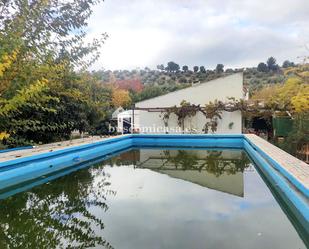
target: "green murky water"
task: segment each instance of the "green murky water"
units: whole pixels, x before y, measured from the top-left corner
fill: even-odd
[[[136,149],[125,152],[110,159],[71,173],[37,186],[32,183],[0,193],[0,219],[0,248],[135,248],[164,248],[255,249],[290,249],[307,248],[299,235],[244,152],[237,150],[225,150],[221,151],[201,150]]]

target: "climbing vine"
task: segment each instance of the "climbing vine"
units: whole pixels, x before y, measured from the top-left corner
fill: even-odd
[[[184,130],[184,125],[186,118],[188,118],[192,117],[196,115],[196,113],[200,112],[206,115],[206,114],[203,109],[200,105],[190,104],[192,103],[185,101],[187,100],[183,100],[180,104],[180,106],[179,107],[175,106],[168,108],[165,109],[161,116],[164,123],[165,127],[168,127],[168,121],[172,113],[176,115],[177,117],[177,121],[179,128],[180,126],[183,132]]]
[[[258,116],[271,117],[274,112],[282,112],[286,110],[284,110],[272,105],[258,102],[249,102],[242,99],[238,100],[234,98],[228,98],[228,101],[226,102],[216,100],[208,103],[203,106],[192,104],[184,100],[181,102],[179,107],[175,106],[165,109],[162,113],[161,117],[166,128],[171,114],[175,114],[177,117],[179,127],[184,131],[184,123],[186,119],[195,116],[198,112],[202,113],[205,117],[205,122],[203,130],[204,133],[214,132],[217,131],[218,121],[222,119],[222,112],[230,112],[241,111],[244,117],[248,118],[252,118]]]

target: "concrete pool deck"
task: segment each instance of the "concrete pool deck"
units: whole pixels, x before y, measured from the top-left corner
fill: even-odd
[[[251,134],[244,134],[244,136],[248,141],[252,143],[257,147],[270,158],[282,166],[286,172],[292,176],[300,182],[305,188],[309,189],[309,165],[294,157],[286,152],[275,146],[271,144],[265,140],[255,135]],[[85,138],[69,140],[55,143],[40,145],[30,149],[21,150],[6,152],[0,154],[0,163],[17,159],[22,158],[28,157],[44,153],[53,152],[77,146],[89,144],[101,141],[123,136],[122,134],[118,136],[108,137],[104,137],[96,136]]]
[[[282,150],[274,145],[259,137],[255,135],[251,134],[244,134],[245,137],[267,155],[279,164],[290,174],[306,187],[308,190],[309,188],[309,165],[293,156]]]
[[[39,145],[31,149],[18,150],[14,151],[6,152],[0,154],[0,162],[3,162],[20,158],[36,155],[38,154],[51,152],[60,150],[76,146],[102,141],[110,138],[117,137],[117,136],[108,137],[92,136],[91,137],[76,139],[68,140],[54,143]]]

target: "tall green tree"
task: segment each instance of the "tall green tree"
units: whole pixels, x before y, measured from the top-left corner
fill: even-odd
[[[217,64],[216,69],[216,73],[223,73],[224,71],[224,65],[222,64]]]
[[[171,61],[167,63],[167,69],[166,67],[167,71],[173,72],[178,71],[179,71],[180,68],[178,64],[172,61]]]
[[[188,71],[188,66],[186,65],[185,64],[182,68],[183,71],[186,72]]]
[[[295,67],[295,63],[288,60],[285,60],[282,65],[282,68]]]
[[[259,72],[268,72],[269,70],[268,66],[264,63],[262,62],[258,64],[257,69]]]
[[[107,37],[106,33],[89,43],[83,42],[86,35],[87,20],[92,12],[92,7],[101,1],[86,0],[66,1],[57,0],[41,1],[15,0],[1,1],[0,8],[1,17],[0,28],[0,120],[1,125],[0,132],[6,132],[10,134],[10,141],[22,140],[38,142],[47,142],[67,138],[73,129],[84,130],[89,129],[95,120],[103,116],[101,106],[104,98],[93,98],[92,88],[98,88],[95,84],[80,80],[82,76],[75,72],[79,70],[83,70],[93,63],[99,56],[99,49]],[[106,91],[101,88],[96,90],[96,97]]]
[[[163,71],[164,71],[165,68],[163,64],[159,64],[161,65],[157,65],[157,69]]]
[[[276,62],[276,59],[273,57],[269,57],[267,61],[267,65],[269,70],[273,71],[277,71],[279,68],[279,67]]]

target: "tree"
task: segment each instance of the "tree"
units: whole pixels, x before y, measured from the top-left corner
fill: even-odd
[[[202,73],[206,73],[206,70],[204,66],[200,66],[200,72]]]
[[[300,158],[302,161],[305,157],[301,158],[299,151],[304,148],[302,147],[308,145],[309,143],[309,136],[308,132],[309,122],[309,117],[308,112],[306,113],[302,113],[296,116],[293,120],[293,124],[292,129],[288,134],[284,142],[278,143],[279,148],[280,147],[284,150],[293,155]]]
[[[157,65],[157,69],[163,71],[164,71],[165,68],[163,64],[159,64],[161,65]]]
[[[120,107],[120,106],[124,107],[128,106],[131,102],[131,99],[128,91],[127,90],[119,89],[113,89],[112,96],[112,102],[114,107]]]
[[[75,69],[85,69],[99,57],[99,48],[107,37],[105,33],[101,38],[86,44],[84,42],[87,20],[92,12],[91,7],[100,1],[89,0],[79,1],[31,1],[9,0],[1,6],[0,41],[0,108],[3,112],[0,116],[0,133],[4,132],[10,134],[9,141],[12,145],[18,141],[24,141],[28,143],[39,142],[50,142],[68,138],[72,130],[77,129],[81,131],[89,130],[97,120],[104,116],[103,111],[110,102],[104,97],[107,91],[98,85],[98,79],[86,77],[77,73]],[[30,93],[36,89],[40,90],[29,99]]]
[[[224,65],[222,64],[217,64],[216,69],[216,73],[218,73],[219,74],[224,72]]]
[[[253,100],[263,100],[267,106],[274,110],[282,110],[285,114],[285,111],[289,111],[291,113],[296,115],[300,113],[304,113],[309,112],[309,103],[308,99],[309,93],[309,85],[303,79],[299,77],[291,76],[282,84],[277,84],[272,86],[268,86],[263,88],[259,91],[255,93],[252,97]]]
[[[188,71],[188,66],[186,65],[185,64],[182,68],[183,71],[186,72]]]
[[[51,59],[61,59],[62,55],[69,57],[71,62],[76,66],[86,67],[97,59],[99,54],[98,48],[102,45],[107,36],[105,33],[98,39],[94,39],[90,44],[84,44],[83,40],[86,35],[84,30],[87,25],[87,20],[90,16],[92,12],[92,6],[101,1],[84,0],[86,1],[70,1],[66,2],[58,1],[31,1],[9,0],[6,3],[1,5],[1,22],[0,27],[2,32],[0,37],[2,49],[12,50],[12,47],[17,47],[19,51],[19,56],[23,56],[33,54],[39,59],[45,62],[47,54]],[[90,57],[86,60],[85,58],[86,54]]]
[[[277,71],[279,68],[279,67],[276,63],[276,59],[273,57],[269,57],[267,61],[267,65],[269,70],[273,71]]]
[[[258,64],[257,70],[260,72],[268,72],[269,71],[268,66],[264,63],[262,62]]]
[[[166,69],[168,69],[166,70],[172,72],[179,71],[180,68],[179,65],[172,61],[168,62],[167,67]]]
[[[270,100],[274,95],[276,92],[278,88],[278,85],[276,84],[271,84],[273,85],[263,87],[263,88],[255,92],[251,98],[252,100],[259,101]]]
[[[298,65],[294,67],[290,67],[284,71],[285,74],[288,78],[284,85],[279,86],[276,96],[279,100],[279,104],[287,106],[290,110],[293,116],[293,126],[286,139],[283,143],[278,144],[281,148],[294,155],[295,156],[300,156],[297,153],[303,146],[309,143],[309,135],[308,133],[309,121],[309,65],[306,61],[302,64]]]
[[[0,58],[0,80],[1,80],[4,74],[12,65],[16,59],[17,55],[17,50],[13,50],[10,55],[6,52],[2,52],[2,56]],[[0,86],[0,95],[9,87],[11,82],[8,80],[2,80]]]
[[[138,93],[142,91],[144,87],[140,80],[138,79],[128,79],[126,80],[117,80],[115,83],[116,88],[122,89],[125,90],[131,90],[137,93]]]
[[[294,67],[295,65],[295,63],[288,60],[285,60],[282,65],[283,68]]]
[[[142,92],[139,93],[134,100],[135,102],[140,101],[162,95],[164,93],[163,88],[159,87],[160,86],[146,85]]]
[[[198,66],[194,66],[193,69],[193,70],[195,73],[198,72],[199,68]]]
[[[303,82],[309,84],[309,64],[308,62],[307,64],[305,59],[304,63],[298,65],[294,67],[289,68],[285,70],[284,69],[284,74],[289,77],[294,76],[295,76],[301,79],[302,81]]]

